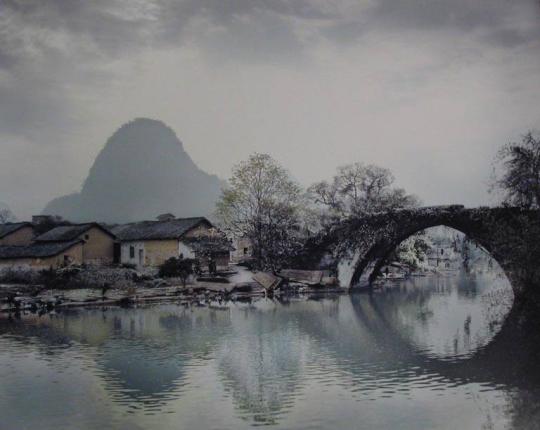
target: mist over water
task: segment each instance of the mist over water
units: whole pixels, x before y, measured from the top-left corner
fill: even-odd
[[[513,302],[510,285],[502,273],[491,271],[472,275],[417,277],[386,287],[384,293],[295,298],[230,304],[229,308],[185,308],[176,304],[131,308],[73,310],[44,316],[26,315],[18,319],[1,321],[0,348],[0,412],[5,428],[125,428],[188,429],[249,428],[255,426],[289,429],[328,428],[508,428],[518,423],[534,428],[534,410],[540,399],[528,362],[509,362],[498,350],[526,349],[529,357],[537,355],[535,345],[509,344],[504,322]]]

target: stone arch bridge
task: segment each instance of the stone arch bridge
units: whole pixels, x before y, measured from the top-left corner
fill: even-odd
[[[531,294],[531,288],[538,283],[540,291],[540,211],[510,207],[488,208],[466,208],[460,205],[453,205],[401,210],[348,219],[329,227],[312,245],[321,253],[331,254],[338,263],[338,274],[341,286],[345,288],[350,288],[359,284],[361,280],[373,281],[376,274],[394,249],[405,239],[427,228],[438,226],[447,226],[462,232],[470,239],[483,248],[499,263],[512,284],[516,298],[524,293]]]

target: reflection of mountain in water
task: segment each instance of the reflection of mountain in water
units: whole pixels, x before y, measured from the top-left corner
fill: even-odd
[[[97,310],[83,310],[69,311],[64,314],[26,318],[25,324],[15,321],[0,320],[0,333],[16,333],[22,342],[33,343],[37,338],[45,355],[60,354],[75,342],[91,347],[87,352],[100,370],[99,375],[107,382],[108,390],[114,400],[122,402],[141,401],[149,405],[161,404],[182,394],[178,389],[183,384],[193,360],[205,359],[214,350],[229,322],[229,313],[210,313],[205,309],[189,310],[173,305],[159,308],[111,309],[104,312]]]
[[[454,395],[479,386],[505,397],[513,422],[517,428],[526,428],[538,414],[535,408],[540,402],[538,363],[540,356],[540,332],[534,318],[526,319],[521,311],[515,307],[501,327],[480,323],[480,319],[491,320],[480,305],[492,286],[491,280],[443,278],[436,281],[414,280],[380,294],[326,297],[318,300],[282,302],[263,300],[246,307],[236,304],[226,311],[168,305],[135,309],[81,310],[11,322],[0,320],[0,339],[15,349],[32,352],[48,361],[61,363],[82,360],[105,393],[105,399],[124,405],[133,413],[168,412],[180,414],[179,404],[193,404],[210,393],[213,397],[200,408],[222,401],[247,425],[260,424],[288,425],[298,407],[317,414],[317,400],[330,398],[323,393],[326,388],[340,390],[354,402],[366,399],[381,400],[392,396],[427,395],[440,391],[457,401]],[[202,413],[212,414],[213,423],[218,422],[223,412],[210,407]],[[432,341],[437,337],[445,337],[448,351]],[[457,356],[453,344],[456,327],[459,331]],[[438,317],[452,329],[440,331]],[[64,389],[77,394],[76,388],[67,383]],[[467,345],[464,329],[467,323],[469,332]],[[450,320],[447,312],[454,313],[456,319]],[[306,397],[316,404],[305,405]],[[466,323],[469,309],[472,320]]]
[[[119,401],[130,400],[140,400],[146,403],[154,404],[170,398],[167,394],[176,390],[186,376],[185,366],[189,363],[189,357],[180,354],[176,356],[163,355],[155,345],[136,344],[130,339],[113,339],[102,346],[97,363],[103,370],[103,377],[109,384],[109,391],[113,394],[113,398]],[[172,397],[177,397],[177,393]]]
[[[104,378],[115,385],[115,399],[141,400],[146,404],[168,401],[179,396],[190,366],[194,364],[194,360],[207,359],[220,339],[221,335],[228,325],[228,314],[215,315],[204,310],[192,311],[176,306],[162,307],[157,313],[155,308],[113,311],[111,333],[106,343],[100,347],[97,363],[104,371]]]

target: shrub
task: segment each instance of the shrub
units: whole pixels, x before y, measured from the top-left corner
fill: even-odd
[[[39,283],[39,274],[37,271],[30,269],[14,268],[8,267],[0,270],[0,283],[13,284],[28,284]]]
[[[196,260],[190,259],[186,259],[174,257],[171,257],[162,264],[159,269],[159,277],[178,277],[182,279],[183,286],[184,286],[189,275],[193,274],[193,265]]]
[[[80,283],[74,281],[74,279],[79,272],[81,268],[73,267],[57,269],[50,267],[49,269],[45,269],[40,272],[40,280],[43,285],[47,288],[54,289],[64,289],[72,287],[81,287]]]

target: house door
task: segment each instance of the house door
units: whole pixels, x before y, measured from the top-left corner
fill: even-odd
[[[114,243],[113,248],[113,263],[118,264],[121,262],[121,244],[119,243]]]
[[[139,249],[138,254],[138,265],[142,267],[143,265],[144,260],[143,255],[143,249]]]

